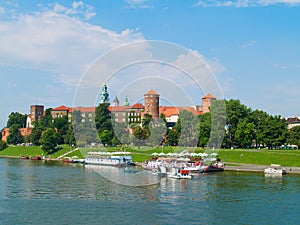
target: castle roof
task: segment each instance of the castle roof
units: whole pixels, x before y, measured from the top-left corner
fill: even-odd
[[[143,95],[158,95],[159,97],[159,94],[155,91],[152,89],[145,94]]]
[[[96,111],[96,107],[73,107],[75,108],[71,108],[70,107],[69,112],[78,111],[87,113],[88,112],[95,112]]]
[[[215,99],[217,98],[213,96],[213,95],[209,93],[205,96],[201,98],[204,99]]]
[[[286,121],[286,122],[291,124],[296,123],[300,123],[300,119],[297,117],[289,117],[291,118],[287,118]]]
[[[160,107],[159,108],[159,114],[163,114],[167,117],[169,117],[173,115],[177,115],[181,112],[179,111],[185,110],[191,112],[195,115],[199,115],[203,113],[201,111],[197,111],[194,107],[183,107],[167,106],[162,106]]]
[[[116,96],[113,101],[114,102],[119,102],[118,98],[116,97],[118,96]]]
[[[63,105],[52,109],[52,111],[68,111],[70,108]]]
[[[118,112],[127,111],[125,110],[132,108],[129,106],[109,106],[108,109],[110,112]]]
[[[145,108],[141,103],[137,103],[133,105],[129,108],[136,109],[144,109]]]

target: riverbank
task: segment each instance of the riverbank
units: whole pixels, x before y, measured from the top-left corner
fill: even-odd
[[[232,162],[225,162],[225,169],[227,171],[236,171],[253,172],[264,172],[264,169],[269,166],[263,165],[245,164],[236,163]],[[300,167],[296,167],[284,166],[281,168],[284,168],[286,170],[287,174],[300,174]],[[228,167],[226,164],[229,164]]]

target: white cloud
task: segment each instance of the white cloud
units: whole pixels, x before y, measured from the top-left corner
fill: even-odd
[[[125,2],[128,6],[130,8],[151,8],[153,7],[149,4],[149,0],[125,0]]]
[[[0,16],[5,13],[5,9],[2,7],[0,7]]]
[[[62,5],[58,3],[54,4],[53,9],[54,12],[59,13],[60,13],[71,16],[76,16],[83,17],[83,19],[88,20],[94,16],[96,16],[96,14],[93,7],[81,1],[77,2],[73,2],[72,4],[72,7],[69,8]]]
[[[97,58],[109,50],[119,45],[137,40],[144,40],[141,33],[127,29],[120,33],[115,32],[83,21],[93,14],[92,7],[81,2],[74,2],[71,8],[58,4],[53,5],[51,9],[36,12],[31,15],[27,14],[23,15],[20,14],[8,21],[4,21],[0,22],[0,65],[8,65],[14,67],[32,68],[47,72],[51,71],[55,76],[56,81],[60,81],[68,85],[76,85],[87,66]],[[82,20],[77,16],[83,16]]]
[[[240,45],[240,48],[247,48],[252,47],[256,45],[256,41],[255,40],[251,40],[253,41],[250,41],[246,43]]]
[[[213,0],[205,0],[207,1],[200,0],[193,6],[196,7],[232,7],[236,8],[249,7],[270,6],[268,5],[283,5],[296,6],[300,5],[300,0],[231,0],[227,1]]]

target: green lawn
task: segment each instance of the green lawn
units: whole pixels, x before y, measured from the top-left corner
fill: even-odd
[[[42,150],[40,146],[9,146],[9,147],[1,151],[0,152],[0,156],[11,156],[15,157],[26,156],[34,156],[41,155],[39,156],[45,155],[44,151]],[[62,149],[50,155],[50,158],[56,158],[61,155],[71,150],[71,147],[70,147],[66,145],[62,145]]]
[[[9,147],[1,151],[0,152],[0,156],[11,156],[18,157],[23,155],[24,156],[32,156],[41,155],[43,154],[43,150],[38,146],[9,146]]]
[[[219,152],[219,158],[226,162],[242,163],[251,164],[263,165],[278,164],[285,166],[295,166],[300,167],[300,150],[264,150],[242,149],[236,149],[232,150],[220,149]],[[6,149],[0,152],[0,156],[13,156],[18,157],[22,155],[31,156],[40,155],[44,154],[41,148],[36,146],[29,147],[25,146],[11,146]],[[162,147],[158,147],[154,149],[144,149],[146,148],[135,149],[125,148],[122,150],[127,151],[132,152],[133,160],[136,162],[142,162],[146,160],[151,158],[151,154],[155,152],[159,153],[162,152]],[[82,159],[90,151],[102,151],[104,150],[112,152],[121,150],[119,147],[108,147],[102,150],[98,148],[82,148],[67,155],[68,157],[77,156]],[[71,150],[71,146],[63,145],[63,148],[57,152],[50,155],[51,158],[56,158],[61,155]],[[174,151],[174,147],[164,147],[163,152],[166,153]],[[204,150],[200,148],[195,149],[187,149],[191,152],[204,152]],[[185,149],[184,148],[175,148],[175,152],[179,152]]]
[[[238,149],[234,150],[223,150],[223,149],[219,151],[219,156],[223,161],[230,162],[242,163],[251,164],[263,165],[278,164],[285,166],[295,166],[300,167],[300,151],[298,150],[242,150]]]

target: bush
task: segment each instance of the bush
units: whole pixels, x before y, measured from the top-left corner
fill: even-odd
[[[1,140],[0,141],[0,151],[3,150],[8,147],[7,143]]]

